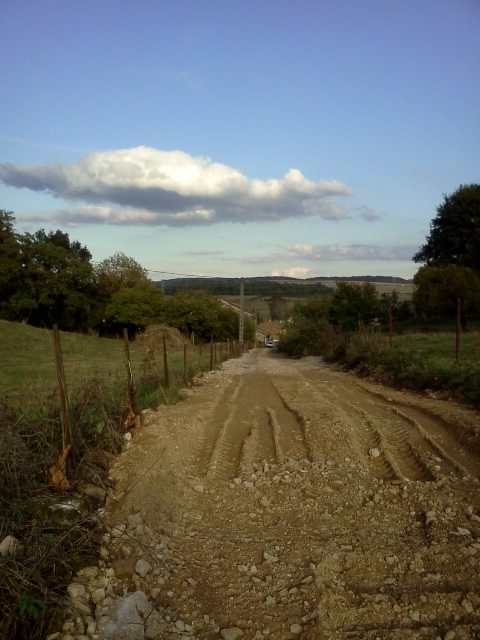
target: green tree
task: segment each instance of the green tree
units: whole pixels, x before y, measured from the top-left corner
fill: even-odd
[[[110,297],[122,288],[133,288],[140,284],[144,284],[150,282],[146,271],[134,258],[126,256],[125,254],[118,252],[94,266],[97,286],[102,296]]]
[[[9,300],[9,311],[11,319],[22,320],[36,326],[51,326],[56,322],[64,330],[81,330],[89,327],[94,295],[94,280],[90,252],[77,241],[71,241],[68,235],[59,230],[47,233],[43,229],[32,234],[28,233],[18,237],[21,265],[20,284]]]
[[[368,282],[360,284],[345,282],[337,282],[335,291],[332,298],[328,313],[328,319],[334,326],[338,326],[347,331],[352,331],[359,328],[359,324],[363,325],[367,325],[378,317],[380,312],[378,293],[374,285]]]
[[[284,321],[286,314],[286,309],[287,301],[281,294],[277,293],[272,295],[268,303],[270,311],[270,319],[278,321]]]
[[[177,328],[186,336],[196,341],[209,341],[212,336],[215,340],[237,339],[239,331],[239,316],[234,310],[224,307],[217,298],[205,291],[191,291],[181,293],[166,298],[164,316],[164,323]],[[254,326],[246,317],[244,325],[245,340],[253,340]]]
[[[134,335],[137,331],[145,329],[148,325],[160,323],[162,319],[164,310],[164,296],[162,291],[154,286],[150,281],[138,283],[135,287],[124,287],[115,292],[112,296],[106,308],[105,315],[105,322],[110,328],[114,328],[118,331],[124,327],[128,329],[130,335]]]
[[[329,295],[318,294],[306,300],[295,304],[293,312],[294,319],[298,320],[300,318],[309,319],[315,321],[319,321],[327,318],[333,296]]]
[[[0,317],[10,318],[11,314],[10,304],[10,300],[12,296],[21,284],[20,280],[22,268],[20,249],[18,238],[14,228],[14,218],[13,213],[5,210],[0,210]]]
[[[128,295],[123,289],[134,289],[149,285],[154,286],[149,279],[146,270],[133,258],[118,252],[95,265],[94,269],[96,286],[96,317],[94,323],[95,327],[101,335],[117,334],[122,331],[125,324],[114,319],[119,317],[119,300],[127,301]],[[114,303],[113,297],[122,291],[119,297]],[[132,327],[143,324],[141,323],[133,322]],[[137,299],[142,297],[143,293],[137,293]],[[107,313],[107,309],[112,303],[113,305]],[[132,329],[133,334],[137,331]],[[136,294],[132,294],[133,299]]]
[[[450,264],[471,268],[480,273],[480,184],[469,184],[460,186],[456,191],[449,195],[445,195],[442,203],[437,209],[437,215],[432,221],[430,227],[430,235],[426,237],[426,242],[413,257],[414,261],[432,267],[444,267]]]
[[[320,355],[325,353],[331,341],[333,328],[328,324],[328,314],[332,297],[320,294],[301,302],[296,303],[293,310],[293,316],[286,326],[286,331],[280,338],[279,346],[281,350],[294,357],[300,357],[308,355]]]
[[[480,275],[472,269],[455,265],[449,265],[445,267],[432,267],[426,266],[419,269],[414,278],[415,288],[412,297],[413,303],[417,314],[425,318],[429,318],[437,316],[446,316],[455,317],[458,298],[461,302],[462,318],[462,325],[466,329],[466,314],[480,312]]]

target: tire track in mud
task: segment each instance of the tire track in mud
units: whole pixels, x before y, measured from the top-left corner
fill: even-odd
[[[320,394],[338,410],[343,407],[348,420],[352,424],[351,416],[357,415],[359,419],[353,427],[365,455],[372,448],[378,449],[380,456],[368,460],[369,467],[375,476],[391,479],[387,469],[391,468],[396,478],[423,481],[435,480],[442,473],[453,473],[468,477],[480,477],[480,461],[478,457],[464,449],[452,433],[448,424],[425,411],[406,405],[397,405],[380,394],[366,389],[358,383],[345,383],[340,376],[335,376],[335,386],[315,379],[315,375],[304,374],[316,395]],[[364,407],[369,407],[370,411],[365,411]]]
[[[250,456],[254,461],[281,464],[287,458],[310,459],[309,448],[306,442],[304,426],[301,418],[286,403],[266,373],[247,373],[242,376],[236,376],[224,393],[222,398],[205,426],[204,444],[199,463],[199,474],[229,479],[235,477],[240,469],[245,456]]]
[[[409,406],[394,405],[391,410],[413,425],[423,438],[428,441],[431,446],[442,459],[446,460],[461,474],[465,477],[480,477],[480,463],[479,458],[464,449],[450,432],[447,427],[431,416],[427,413]]]
[[[378,408],[386,409],[401,419],[406,427],[409,436],[414,442],[416,452],[427,445],[430,455],[434,457],[436,462],[446,462],[446,472],[454,470],[464,477],[480,478],[480,458],[477,453],[467,450],[462,442],[453,432],[455,427],[442,418],[430,413],[426,410],[403,403],[399,403],[386,398],[383,394],[366,390],[360,383],[355,385],[369,398],[368,402]]]

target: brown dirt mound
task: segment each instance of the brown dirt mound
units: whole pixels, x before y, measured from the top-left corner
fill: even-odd
[[[190,344],[190,341],[184,337],[178,329],[165,325],[150,325],[138,339],[140,343],[144,348],[147,351],[155,352],[163,349],[163,335],[165,337],[167,348],[172,349],[181,349],[185,343]]]

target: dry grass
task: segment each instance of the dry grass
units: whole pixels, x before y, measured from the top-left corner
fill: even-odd
[[[83,564],[95,564],[101,531],[91,516],[69,527],[46,527],[38,516],[39,505],[52,499],[52,492],[47,483],[47,471],[56,461],[62,448],[62,433],[51,334],[46,330],[0,321],[0,352],[2,356],[0,383],[7,391],[0,406],[0,542],[7,535],[16,536],[22,548],[21,553],[0,557],[0,639],[39,640],[61,627],[63,606],[62,599],[71,576]],[[66,476],[75,488],[87,483],[109,490],[108,463],[121,450],[127,404],[125,355],[123,341],[63,333],[61,337],[69,395],[69,407],[74,446],[67,460]],[[134,368],[137,408],[155,407],[162,403],[175,403],[181,396],[181,390],[199,371],[209,370],[210,349],[188,346],[186,366],[183,349],[173,352],[171,331],[169,359],[170,387],[164,386],[163,353],[151,331],[146,340],[130,344],[130,351]],[[226,358],[226,348],[217,348],[217,367],[221,358]]]

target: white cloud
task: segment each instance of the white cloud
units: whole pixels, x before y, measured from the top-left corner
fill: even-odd
[[[249,179],[238,170],[205,157],[194,157],[182,151],[165,151],[142,146],[136,148],[93,153],[81,158],[72,164],[20,165],[0,163],[0,181],[7,185],[42,192],[79,203],[72,207],[61,208],[48,219],[53,222],[72,225],[87,224],[137,224],[183,226],[224,222],[270,221],[307,216],[318,216],[326,220],[338,220],[348,217],[345,209],[337,204],[334,198],[351,194],[351,188],[335,180],[314,182],[305,178],[298,169],[291,169],[281,178]]]
[[[273,270],[270,275],[273,276],[284,276],[302,279],[305,278],[312,277],[313,273],[311,269],[303,267],[295,267],[279,270]]]
[[[288,258],[293,258],[316,261],[343,261],[348,260],[359,261],[363,260],[396,261],[410,261],[417,248],[413,246],[397,245],[399,246],[385,246],[360,244],[342,245],[333,244],[325,245],[296,244],[286,248]]]

